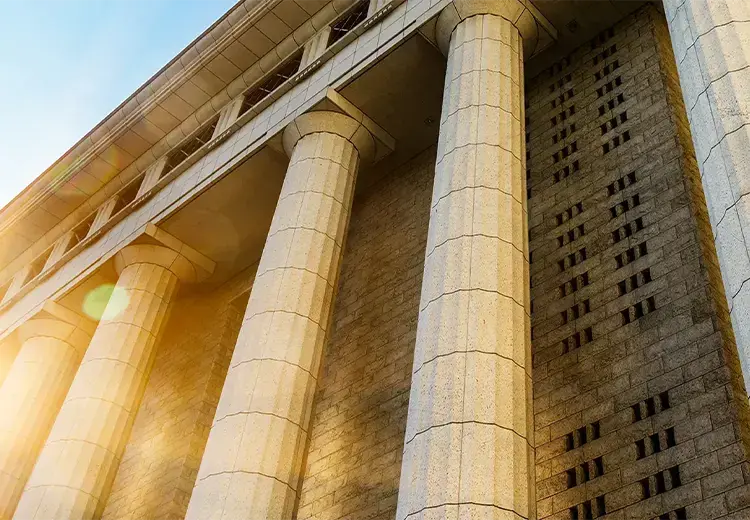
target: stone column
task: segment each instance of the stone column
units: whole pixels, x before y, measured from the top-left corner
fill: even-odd
[[[115,263],[119,276],[115,291],[94,334],[44,447],[25,488],[14,517],[18,520],[86,520],[98,518],[102,511],[139,406],[153,361],[155,346],[167,317],[169,305],[177,290],[178,280],[191,281],[196,277],[195,267],[185,256],[160,245],[135,245],[126,247],[115,256]]]
[[[3,384],[20,349],[21,343],[13,336],[9,336],[0,341],[0,387]]]
[[[12,516],[24,487],[72,381],[79,363],[93,332],[93,323],[72,312],[58,306],[58,316],[37,317],[28,321],[21,326],[19,336],[22,346],[0,390],[0,482],[0,520],[9,520]]]
[[[495,2],[453,2],[440,15],[437,24],[438,41],[448,57],[408,415],[396,518],[443,519],[472,518],[535,518],[533,429],[529,299],[529,281],[524,137],[523,68],[524,41],[533,39],[537,28],[523,1],[499,0]]]
[[[750,73],[750,2],[743,0],[664,0],[664,4],[697,160],[700,171],[727,299],[746,385],[750,389],[750,196]]]
[[[284,131],[284,146],[291,159],[261,258],[238,340],[233,355],[186,516],[186,520],[285,520],[291,518],[299,487],[312,404],[322,351],[329,325],[332,304],[352,202],[354,184],[360,160],[373,155],[374,139],[364,126],[348,116],[332,112],[310,112],[299,117]]]

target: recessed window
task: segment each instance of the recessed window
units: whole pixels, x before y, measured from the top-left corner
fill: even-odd
[[[28,272],[25,283],[29,282],[41,274],[54,248],[50,247],[43,253],[37,257],[30,263]]]
[[[168,158],[162,174],[163,175],[172,170],[211,140],[218,123],[218,116],[213,118],[210,122],[206,124],[190,138],[184,142],[181,146],[171,152]]]
[[[113,216],[121,211],[136,199],[138,192],[143,181],[143,174],[132,181],[124,188],[117,193],[117,199],[111,214]]]
[[[274,91],[295,74],[299,71],[303,52],[301,49],[273,72],[259,85],[246,93],[241,106],[238,117],[245,113]]]
[[[358,3],[331,26],[331,30],[328,41],[327,48],[336,42],[362,22],[367,16],[369,8],[369,0],[365,0]]]
[[[71,238],[66,249],[70,250],[87,237],[90,231],[96,217],[96,211],[87,217],[74,228],[71,233]]]

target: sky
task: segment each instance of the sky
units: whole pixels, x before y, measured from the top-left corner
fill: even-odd
[[[0,150],[0,208],[4,206],[123,101],[229,9],[237,0],[0,0]]]

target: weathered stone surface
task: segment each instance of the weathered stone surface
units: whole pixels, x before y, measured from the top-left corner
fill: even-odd
[[[450,42],[417,333],[410,400],[396,519],[401,520],[438,508],[457,506],[458,516],[493,515],[501,511],[524,518],[534,515],[531,392],[531,366],[529,337],[527,220],[525,195],[523,129],[523,71],[522,42],[517,28],[509,20],[497,15],[475,15],[456,24]]]
[[[750,209],[746,200],[750,191],[750,91],[747,86],[750,82],[750,3],[736,0],[665,0],[665,7],[690,128],[700,170],[726,294],[728,299],[746,384],[750,386],[750,295],[750,243],[746,238],[750,230]]]
[[[207,519],[226,519],[287,518],[291,516],[298,493],[313,399],[323,347],[329,327],[332,303],[351,209],[354,185],[360,158],[359,146],[372,146],[372,137],[355,138],[362,124],[340,114],[316,112],[304,115],[285,132],[284,140],[291,159],[262,256],[186,517],[190,520]]]
[[[747,405],[698,167],[692,146],[666,22],[656,8],[644,7],[552,64],[526,84],[531,281],[537,510],[539,519],[604,518],[641,519],[664,518],[716,519],[743,518],[749,513],[738,497],[748,497],[744,482],[747,469]]]

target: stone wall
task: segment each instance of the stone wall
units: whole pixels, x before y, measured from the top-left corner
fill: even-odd
[[[581,519],[585,518],[695,520],[746,518],[750,512],[750,472],[745,445],[748,439],[745,400],[712,241],[685,118],[669,38],[662,14],[648,6],[603,33],[527,83],[527,125],[534,376],[538,514],[540,519]]]
[[[431,148],[389,174],[355,198],[334,312],[331,335],[325,348],[314,406],[309,449],[298,511],[298,519],[393,519],[395,511],[405,430],[430,202],[436,149]]]
[[[527,173],[529,198],[538,510],[539,519],[572,520],[584,518],[694,520],[746,518],[750,513],[750,467],[748,463],[748,412],[724,293],[665,22],[658,10],[645,7],[527,82]],[[322,359],[297,518],[320,520],[392,519],[395,514],[436,149],[431,148],[383,177],[355,197],[330,337]],[[183,519],[246,302],[233,300],[228,286],[210,294],[187,294],[177,302],[156,358],[148,386],[103,519]]]
[[[247,296],[232,299],[233,283],[210,294],[187,294],[176,301],[157,351],[149,381],[103,515],[102,520],[180,520],[184,517],[244,312]]]

